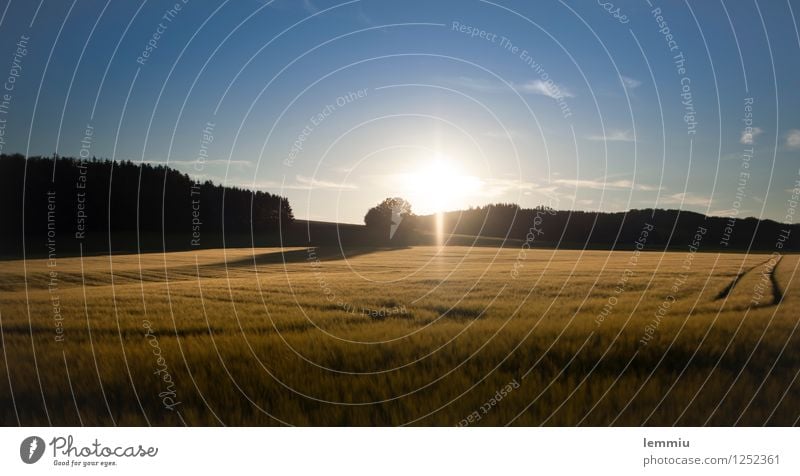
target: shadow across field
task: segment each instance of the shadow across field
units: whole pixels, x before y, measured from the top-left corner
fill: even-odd
[[[319,247],[309,247],[300,249],[282,250],[254,254],[245,258],[200,266],[201,270],[205,268],[218,269],[221,265],[229,268],[244,268],[256,266],[264,266],[282,264],[311,263],[315,262],[340,261],[378,252],[402,250],[409,248],[405,246],[394,247],[378,246],[366,246],[348,247],[323,246]]]

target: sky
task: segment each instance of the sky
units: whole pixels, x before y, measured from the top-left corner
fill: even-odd
[[[0,152],[29,155],[87,156],[147,163],[163,163],[189,174],[193,178],[287,195],[297,218],[361,224],[367,209],[390,196],[406,197],[418,214],[500,202],[578,210],[622,211],[634,208],[675,208],[722,216],[757,217],[798,223],[790,197],[800,177],[800,40],[796,18],[798,1],[495,1],[261,0],[201,1],[13,0],[0,4],[0,80],[5,82],[0,110]]]

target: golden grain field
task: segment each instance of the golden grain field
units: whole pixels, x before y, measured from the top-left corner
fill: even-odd
[[[4,365],[0,367],[0,398],[3,425],[543,425],[794,425],[800,415],[798,287],[794,280],[799,256],[790,254],[773,260],[766,254],[541,250],[481,247],[415,247],[389,250],[351,250],[343,260],[338,250],[274,249],[239,249],[0,262],[0,323]]]

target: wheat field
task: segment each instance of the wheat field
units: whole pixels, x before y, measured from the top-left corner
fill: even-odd
[[[0,366],[0,399],[3,425],[775,425],[795,425],[800,415],[798,331],[797,255],[667,252],[538,250],[455,246],[349,250],[345,260],[338,249],[235,249],[0,262],[0,324],[4,365]]]

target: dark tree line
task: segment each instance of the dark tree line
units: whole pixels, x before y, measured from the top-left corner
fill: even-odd
[[[533,245],[552,246],[559,242],[566,247],[581,247],[585,244],[595,248],[631,248],[647,224],[653,225],[653,230],[648,233],[647,247],[654,248],[672,247],[677,248],[688,246],[693,240],[698,228],[702,226],[707,230],[702,241],[702,249],[713,250],[744,250],[750,247],[755,250],[773,250],[787,229],[790,234],[782,241],[783,250],[800,250],[800,224],[788,225],[769,220],[759,220],[755,218],[731,219],[724,217],[708,217],[702,214],[688,211],[649,209],[612,213],[576,211],[558,211],[544,207],[525,210],[514,204],[496,204],[444,214],[445,230],[449,233],[489,237],[496,237],[525,240],[533,228]],[[418,227],[429,230],[433,229],[434,216],[417,217]]]
[[[220,245],[223,227],[226,235],[264,234],[278,231],[279,224],[287,225],[294,220],[287,198],[264,192],[217,185],[209,181],[195,183],[188,175],[162,165],[140,164],[128,161],[90,160],[84,161],[62,157],[25,157],[18,155],[0,155],[0,189],[2,193],[2,206],[0,212],[2,255],[21,254],[23,224],[29,251],[35,253],[41,249],[41,244],[53,230],[58,250],[72,253],[78,242],[97,244],[107,242],[109,234],[120,242],[134,240],[137,233],[163,239],[170,249],[188,249],[194,246]]]

